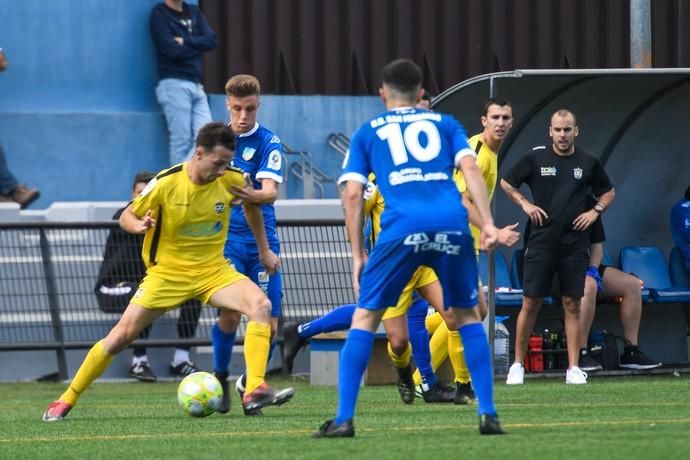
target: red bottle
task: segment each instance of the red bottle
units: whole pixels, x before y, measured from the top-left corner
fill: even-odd
[[[528,359],[530,372],[543,372],[544,370],[543,342],[543,337],[540,335],[532,335],[529,340],[529,350],[530,350]]]

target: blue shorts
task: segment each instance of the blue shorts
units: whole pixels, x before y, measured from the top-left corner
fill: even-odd
[[[399,296],[417,268],[422,265],[433,268],[443,288],[444,307],[472,308],[478,304],[478,268],[471,235],[456,231],[434,231],[413,234],[401,239],[375,245],[361,276],[359,306],[371,310],[379,310],[396,304]]]
[[[247,276],[262,289],[271,302],[271,317],[281,317],[282,287],[282,274],[279,270],[276,274],[269,276],[260,262],[259,258],[258,247],[254,244],[247,244],[243,242],[227,242],[224,252],[225,258],[230,259],[237,271]],[[271,245],[271,249],[276,255],[280,255],[280,249],[278,245]]]

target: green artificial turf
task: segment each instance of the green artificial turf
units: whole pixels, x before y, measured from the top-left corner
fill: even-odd
[[[310,439],[310,433],[335,413],[336,391],[335,387],[312,387],[302,380],[274,378],[269,382],[276,387],[295,386],[295,398],[285,406],[265,409],[263,417],[243,417],[235,394],[230,414],[197,419],[184,415],[176,402],[176,383],[97,383],[84,394],[78,404],[63,422],[45,423],[40,420],[45,406],[60,394],[66,385],[41,383],[0,383],[4,401],[0,414],[0,459],[44,458],[191,459],[338,459],[342,458],[387,459],[428,459],[433,460],[483,458],[510,459],[690,459],[690,376],[645,376],[590,379],[586,386],[565,385],[562,379],[528,380],[524,386],[510,387],[501,382],[496,383],[496,404],[508,436],[479,436],[477,428],[476,406],[430,405],[418,400],[408,406],[401,404],[394,386],[370,386],[362,389],[355,422],[357,434],[354,439]]]

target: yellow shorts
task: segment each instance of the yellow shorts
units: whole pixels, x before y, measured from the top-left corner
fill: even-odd
[[[177,307],[191,298],[195,298],[204,303],[208,303],[209,299],[219,290],[247,277],[237,271],[228,261],[224,262],[216,266],[199,270],[181,270],[173,268],[162,268],[156,265],[149,270],[130,301],[145,308],[157,309],[162,308],[167,309]]]
[[[412,304],[413,294],[416,289],[430,284],[438,280],[434,270],[426,266],[422,266],[417,269],[408,283],[403,290],[398,300],[396,306],[387,308],[382,318],[384,320],[398,317],[404,315]]]

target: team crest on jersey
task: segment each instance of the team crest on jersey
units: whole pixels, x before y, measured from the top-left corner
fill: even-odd
[[[278,144],[282,143],[281,142],[280,138],[276,135],[275,135],[270,139],[269,143]]]
[[[242,153],[242,159],[246,161],[249,161],[254,155],[256,151],[256,149],[248,147],[245,147]]]
[[[279,151],[278,150],[274,150],[270,153],[267,166],[270,169],[275,170],[277,171],[281,169],[282,161],[281,155]]]
[[[540,174],[542,177],[547,176],[556,176],[557,170],[555,166],[549,166],[547,167],[541,167],[540,170]]]
[[[214,208],[215,212],[219,214],[224,212],[225,208],[225,203],[221,202],[216,202],[214,206]]]
[[[579,180],[582,178],[583,170],[580,168],[574,168],[573,170],[574,178],[578,180]]]
[[[268,283],[269,281],[269,274],[265,271],[260,271],[262,272],[258,272],[258,282],[261,283]]]

